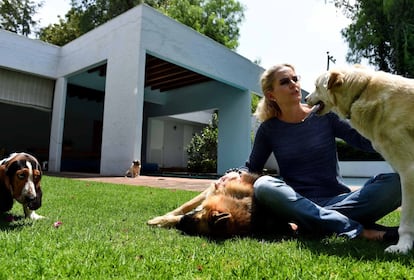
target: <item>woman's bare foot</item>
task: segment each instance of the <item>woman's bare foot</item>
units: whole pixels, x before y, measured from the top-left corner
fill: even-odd
[[[376,241],[380,241],[384,240],[384,236],[386,232],[385,231],[381,231],[373,229],[363,229],[360,235],[360,237],[364,238],[364,239]]]
[[[294,223],[289,223],[290,228],[291,226],[292,231],[297,231],[298,230],[298,226]]]

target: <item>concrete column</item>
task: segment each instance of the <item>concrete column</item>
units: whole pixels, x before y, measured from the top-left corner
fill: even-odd
[[[140,55],[136,49],[128,55],[119,56],[108,60],[104,107],[103,126],[100,175],[112,175],[116,176],[123,175],[125,171],[130,165],[133,160],[140,160],[141,151],[143,114],[144,92],[145,60],[145,54]]]
[[[249,155],[251,150],[251,116],[250,112],[251,104],[251,93],[247,92],[239,92],[237,98],[232,98],[227,102],[225,106],[219,109],[218,155],[217,172],[222,175],[227,169],[243,166]]]
[[[61,162],[62,144],[64,125],[65,110],[67,87],[67,79],[63,77],[57,79],[55,86],[52,117],[51,130],[50,136],[49,155],[49,161],[48,165],[49,171],[58,172],[60,171]]]

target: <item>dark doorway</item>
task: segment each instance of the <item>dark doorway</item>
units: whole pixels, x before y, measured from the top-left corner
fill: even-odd
[[[2,136],[0,140],[0,158],[4,158],[11,153],[16,152],[29,152],[38,158],[39,162],[47,161],[48,157],[51,125],[51,112],[36,109],[28,107],[0,103],[0,119],[4,120],[0,124],[0,129],[2,132]]]
[[[100,166],[103,120],[104,98],[105,92],[71,84],[68,83],[66,103],[62,149],[61,171],[93,173],[100,173]]]

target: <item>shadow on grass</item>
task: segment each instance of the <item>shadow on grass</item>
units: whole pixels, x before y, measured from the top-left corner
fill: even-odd
[[[275,243],[292,242],[296,242],[296,247],[302,249],[309,250],[312,254],[317,255],[335,256],[343,258],[351,258],[359,261],[386,262],[397,262],[408,267],[412,267],[414,263],[414,251],[407,254],[390,254],[384,252],[385,248],[395,243],[379,242],[356,239],[350,240],[343,237],[332,236],[328,237],[302,236],[271,234],[256,234],[252,236],[238,237],[235,238],[246,238],[256,240],[262,242]],[[230,239],[210,238],[205,237],[209,242],[221,245]],[[184,233],[181,234],[185,236],[191,236]]]
[[[3,213],[1,214],[0,215],[0,231],[12,231],[19,230],[24,226],[27,224],[25,220],[24,216],[13,215],[8,213]]]
[[[239,236],[228,238],[214,238],[202,236],[204,238],[209,242],[211,243],[218,244],[224,244],[225,242],[234,238],[245,239],[251,239],[263,242],[276,243],[278,243],[289,240],[296,240],[298,239],[292,236],[282,235],[278,235],[262,234],[264,235],[258,234],[254,234],[256,235],[246,236]],[[193,235],[188,235],[184,233],[181,234],[184,236],[195,236]]]
[[[352,258],[361,261],[399,262],[400,264],[412,267],[414,259],[414,252],[410,252],[406,255],[402,254],[395,254],[385,253],[384,251],[388,246],[397,243],[371,241],[359,239],[348,240],[348,239],[341,237],[329,237],[317,239],[315,238],[307,238],[301,237],[296,239],[298,247],[307,249],[317,255],[337,256],[343,258]]]

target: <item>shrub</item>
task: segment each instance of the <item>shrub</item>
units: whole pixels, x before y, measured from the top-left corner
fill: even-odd
[[[382,157],[379,153],[375,153],[367,152],[357,149],[349,145],[342,140],[338,139],[336,141],[337,145],[338,157],[340,161],[381,161],[385,160]]]
[[[218,116],[216,111],[212,116],[211,123],[202,130],[200,134],[195,134],[190,143],[187,147],[188,158],[187,167],[190,172],[216,173],[217,169],[217,159],[218,125]]]

